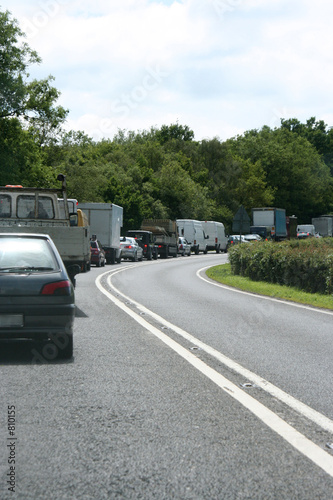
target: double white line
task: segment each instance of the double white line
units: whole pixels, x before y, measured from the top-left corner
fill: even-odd
[[[108,297],[114,304],[125,312],[143,327],[159,339],[194,367],[255,415],[270,428],[284,439],[297,450],[313,462],[333,478],[333,456],[314,443],[273,412],[198,358],[182,346],[144,319],[140,312],[157,321],[162,325],[172,330],[182,337],[201,349],[234,371],[240,374],[271,395],[281,401],[325,430],[333,433],[333,421],[294,398],[270,383],[194,337],[187,332],[167,321],[131,298],[120,292],[111,282],[112,276],[133,266],[128,266],[109,275],[107,279],[108,286],[119,296],[137,307],[138,312],[136,312],[104,288],[101,283],[102,278],[109,272],[100,275],[96,280],[96,285],[102,293]]]

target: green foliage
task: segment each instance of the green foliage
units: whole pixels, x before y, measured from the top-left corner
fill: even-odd
[[[306,240],[293,240],[281,243],[265,242],[259,242],[237,245],[229,251],[229,259],[233,274],[245,276],[257,281],[265,281],[282,285],[292,286],[307,292],[329,294],[333,294],[333,238],[318,239],[313,238]]]
[[[44,144],[50,132],[59,131],[60,125],[64,122],[68,112],[60,106],[53,107],[60,94],[58,90],[51,86],[52,76],[40,81],[34,80],[29,82],[28,66],[42,62],[37,53],[30,48],[22,39],[26,36],[20,29],[16,20],[11,18],[10,12],[0,12],[0,119],[15,117],[21,117],[38,134],[40,144]]]
[[[287,215],[297,215],[299,223],[309,223],[314,216],[333,211],[333,129],[311,117],[304,125],[296,119],[282,120],[281,127],[273,130],[266,126],[259,130],[251,130],[240,136],[223,142],[216,138],[195,142],[193,131],[186,125],[176,123],[138,132],[119,130],[113,139],[103,140],[97,143],[82,132],[65,132],[61,129],[69,111],[55,105],[61,93],[52,84],[53,76],[40,80],[29,80],[29,65],[41,63],[39,55],[28,46],[16,20],[7,12],[0,12],[0,183],[34,185],[47,187],[57,185],[56,176],[61,172],[67,176],[68,195],[83,201],[114,202],[124,207],[124,228],[134,228],[140,225],[143,218],[189,218],[222,221],[230,232],[233,217],[241,204],[249,211],[255,206],[277,206],[286,209]]]
[[[300,222],[308,222],[311,218],[323,213],[331,206],[333,195],[333,189],[332,178],[329,168],[324,162],[315,147],[304,137],[291,131],[283,125],[281,129],[272,130],[268,127],[263,127],[261,131],[252,130],[237,138],[227,141],[234,154],[250,161],[255,165],[259,161],[264,173],[263,178],[271,192],[273,199],[271,205],[287,209],[287,214],[297,216]]]
[[[48,168],[44,165],[42,152],[33,135],[28,131],[23,129],[19,120],[15,118],[9,119],[1,119],[0,122],[0,185],[13,184],[19,184],[27,186],[32,186],[49,187],[54,177]]]
[[[20,39],[25,35],[20,29],[16,20],[12,20],[8,11],[4,12],[0,12],[0,118],[5,118],[13,116],[21,116],[24,111],[28,92],[25,81],[28,76],[28,65],[35,63],[39,63],[40,59],[35,51],[31,50],[27,44]]]
[[[161,129],[156,131],[156,138],[160,144],[164,144],[168,142],[173,140],[180,141],[191,141],[194,137],[194,133],[187,125],[183,126],[177,123],[169,126],[165,125],[162,126]]]

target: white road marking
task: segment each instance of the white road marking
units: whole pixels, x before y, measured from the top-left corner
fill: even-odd
[[[270,428],[283,438],[297,450],[313,462],[333,478],[333,457],[263,405],[198,358],[193,354],[149,323],[140,315],[110,293],[101,285],[101,278],[109,273],[109,271],[98,276],[96,280],[96,285],[102,293],[108,297],[114,304],[130,316],[144,328],[149,331],[222,389],[255,415]],[[123,268],[109,275],[108,284],[115,292],[133,304],[141,311],[155,319],[197,345],[229,367],[238,367],[236,371],[247,377],[252,376],[251,380],[268,392],[309,418],[326,430],[333,432],[333,422],[326,417],[293,398],[268,382],[242,367],[217,351],[176,326],[146,308],[134,300],[120,292],[111,282],[111,277],[127,268]]]

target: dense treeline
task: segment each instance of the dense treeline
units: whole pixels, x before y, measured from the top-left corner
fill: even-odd
[[[255,206],[275,206],[286,208],[288,215],[297,215],[299,222],[310,222],[311,217],[333,211],[333,130],[322,121],[311,117],[304,125],[296,119],[282,120],[279,128],[272,129],[266,126],[259,130],[251,130],[237,137],[222,141],[217,137],[210,140],[195,141],[194,132],[187,126],[178,123],[138,132],[119,130],[114,138],[96,142],[82,132],[64,132],[63,127],[68,111],[55,105],[60,93],[51,85],[53,77],[40,81],[29,81],[28,66],[40,62],[38,55],[22,42],[23,34],[8,12],[0,13],[0,184],[19,184],[49,187],[58,185],[55,180],[59,172],[67,175],[68,194],[82,202],[91,201],[113,202],[124,207],[124,228],[136,228],[143,218],[190,218],[222,221],[230,228],[233,215],[242,203],[248,211]]]

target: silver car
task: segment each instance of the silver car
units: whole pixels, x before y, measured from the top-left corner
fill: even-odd
[[[182,237],[179,237],[178,246],[178,254],[185,256],[185,255],[190,256],[191,254],[191,244],[187,242],[186,238]]]
[[[135,238],[128,237],[124,237],[120,239],[121,255],[121,259],[126,259],[131,260],[134,262],[143,260],[143,249],[140,247]]]

